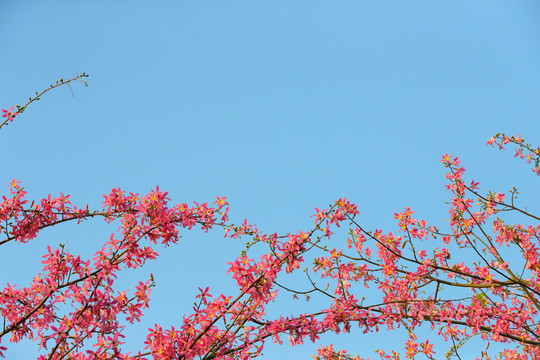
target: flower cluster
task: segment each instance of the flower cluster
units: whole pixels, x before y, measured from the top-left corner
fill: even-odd
[[[152,278],[136,286],[132,295],[128,296],[127,291],[118,292],[113,288],[117,272],[124,268],[136,268],[144,265],[146,261],[155,259],[159,254],[151,247],[159,242],[166,246],[178,241],[178,227],[191,228],[197,225],[207,231],[217,222],[217,214],[227,212],[225,198],[218,199],[219,206],[213,207],[205,204],[190,206],[183,204],[169,208],[167,194],[157,189],[144,196],[113,189],[104,199],[102,211],[92,211],[71,206],[68,196],[49,197],[29,204],[24,190],[16,180],[10,183],[10,197],[3,196],[0,208],[1,230],[6,236],[1,245],[11,241],[23,243],[34,239],[42,229],[68,221],[80,222],[92,217],[103,217],[106,221],[119,220],[120,225],[118,235],[114,234],[90,260],[70,253],[63,245],[59,250],[49,247],[43,258],[43,271],[36,275],[29,286],[20,288],[9,283],[0,293],[0,312],[6,324],[0,336],[10,334],[10,341],[16,342],[24,338],[32,338],[39,342],[40,347],[49,350],[49,355],[42,359],[60,359],[68,355],[81,359],[108,358],[125,358],[120,349],[123,342],[121,316],[129,323],[139,321],[143,310],[148,306],[151,289],[155,284]],[[72,311],[62,315],[57,310],[60,304],[71,304]],[[81,352],[90,340],[94,340],[94,349]]]
[[[120,226],[89,260],[71,252],[62,244],[57,248],[48,247],[42,261],[43,268],[26,287],[8,283],[0,292],[0,312],[5,324],[0,334],[0,342],[6,335],[12,343],[25,338],[35,340],[45,354],[38,359],[183,359],[250,359],[262,354],[266,340],[281,344],[285,336],[291,346],[319,341],[326,332],[347,333],[356,328],[365,333],[398,328],[406,329],[409,335],[403,345],[405,359],[414,359],[419,356],[433,360],[436,353],[429,339],[419,340],[414,331],[424,323],[451,344],[449,355],[458,354],[460,344],[475,336],[487,342],[500,342],[506,347],[499,355],[499,359],[540,359],[539,316],[540,306],[540,225],[509,224],[495,215],[512,212],[531,220],[539,218],[514,205],[515,190],[509,198],[500,192],[480,195],[478,182],[464,180],[465,170],[456,156],[444,154],[441,161],[448,170],[446,187],[450,192],[449,229],[445,232],[417,218],[409,207],[394,215],[399,235],[377,229],[369,231],[360,224],[358,207],[343,197],[324,209],[315,208],[314,223],[310,228],[284,235],[263,232],[245,220],[240,226],[229,223],[227,198],[219,198],[213,203],[171,204],[167,193],[158,188],[145,195],[130,193],[118,188],[105,195],[102,209],[94,211],[72,205],[68,195],[48,196],[38,201],[29,201],[23,187],[14,179],[0,202],[0,244],[32,242],[43,229],[67,222],[82,222],[96,217]],[[153,276],[142,281],[132,290],[118,290],[115,282],[119,271],[126,268],[139,268],[158,257],[157,245],[167,247],[178,243],[181,229],[199,229],[206,232],[215,227],[221,228],[228,239],[251,238],[242,254],[228,263],[228,271],[238,287],[235,295],[211,294],[209,287],[199,289],[193,312],[184,315],[178,324],[167,329],[155,323],[138,353],[125,353],[122,348],[124,327],[139,321],[150,304],[151,289],[156,285]],[[276,317],[266,315],[268,305],[288,294],[318,297],[315,311]],[[498,134],[487,142],[501,148],[510,143],[517,145],[516,156],[536,164],[533,171],[540,175],[540,150],[525,143],[521,138]],[[315,356],[316,360],[362,360],[341,349],[322,345]],[[283,286],[281,281],[300,271],[306,273],[308,290]],[[400,359],[400,352],[376,350],[381,359]],[[346,227],[349,233],[343,248],[332,242]],[[507,259],[510,248],[521,253],[521,262]],[[18,116],[12,109],[3,111],[7,122]],[[260,256],[250,257],[255,246],[265,249]]]
[[[493,137],[488,140],[487,144],[493,147],[497,145],[500,150],[504,149],[505,145],[512,143],[516,145],[515,153],[514,157],[518,157],[525,160],[528,164],[534,162],[535,166],[531,170],[539,176],[540,176],[540,146],[535,148],[529,143],[525,143],[524,139],[520,135],[516,136],[508,136],[503,133],[498,133]]]

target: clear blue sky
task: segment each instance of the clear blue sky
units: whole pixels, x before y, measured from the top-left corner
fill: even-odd
[[[247,218],[265,231],[292,232],[308,228],[313,210],[344,196],[359,204],[362,225],[397,232],[392,214],[410,205],[420,217],[442,227],[447,219],[445,180],[440,154],[458,154],[468,171],[467,176],[480,182],[481,190],[507,190],[516,184],[522,191],[524,202],[531,210],[538,204],[537,180],[524,162],[512,160],[512,151],[499,153],[484,144],[498,131],[517,134],[540,145],[540,5],[535,1],[309,1],[113,1],[74,2],[60,1],[0,1],[0,108],[24,103],[28,97],[57,80],[85,72],[90,74],[89,87],[73,84],[74,98],[68,88],[61,88],[45,96],[0,134],[2,157],[0,184],[6,184],[13,178],[21,181],[32,199],[61,192],[72,194],[73,203],[97,207],[113,186],[144,194],[159,184],[175,202],[212,201],[216,195],[228,197],[234,222]],[[129,349],[135,349],[155,321],[169,327],[190,309],[197,287],[210,285],[212,292],[233,291],[232,281],[225,273],[227,265],[243,249],[243,241],[223,240],[218,232],[207,235],[199,231],[185,232],[180,245],[162,251],[158,261],[120,280],[129,286],[152,271],[159,283],[142,324],[126,332]],[[100,247],[114,229],[98,220],[84,225],[54,228],[27,245],[2,246],[2,282],[25,284],[40,270],[40,257],[47,245],[67,241],[70,248],[88,255]],[[353,352],[373,358],[376,347],[392,348],[387,335],[368,336],[353,332],[344,346]],[[284,359],[308,358],[317,346],[295,348],[270,346],[268,356]],[[36,354],[35,345],[8,345],[8,359],[29,358]],[[279,312],[290,313],[289,308],[276,305]],[[401,350],[401,339],[393,347]],[[340,247],[343,239],[334,239]]]

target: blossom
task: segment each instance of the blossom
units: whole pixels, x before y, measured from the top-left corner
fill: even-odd
[[[13,106],[8,110],[2,109],[3,115],[1,116],[8,119],[6,120],[13,121],[13,118],[19,114],[17,112],[13,112],[14,106]]]

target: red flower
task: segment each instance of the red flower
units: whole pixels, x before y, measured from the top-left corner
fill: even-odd
[[[13,105],[9,110],[2,109],[3,114],[2,117],[6,118],[7,116],[8,120],[13,121],[13,118],[19,113],[15,112],[13,112],[11,111],[15,108],[14,107]]]

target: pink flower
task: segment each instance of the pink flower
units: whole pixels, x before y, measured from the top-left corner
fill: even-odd
[[[17,112],[13,112],[11,111],[15,108],[14,107],[13,105],[9,110],[2,109],[3,114],[2,117],[6,118],[11,121],[13,121],[13,118],[19,114]]]

